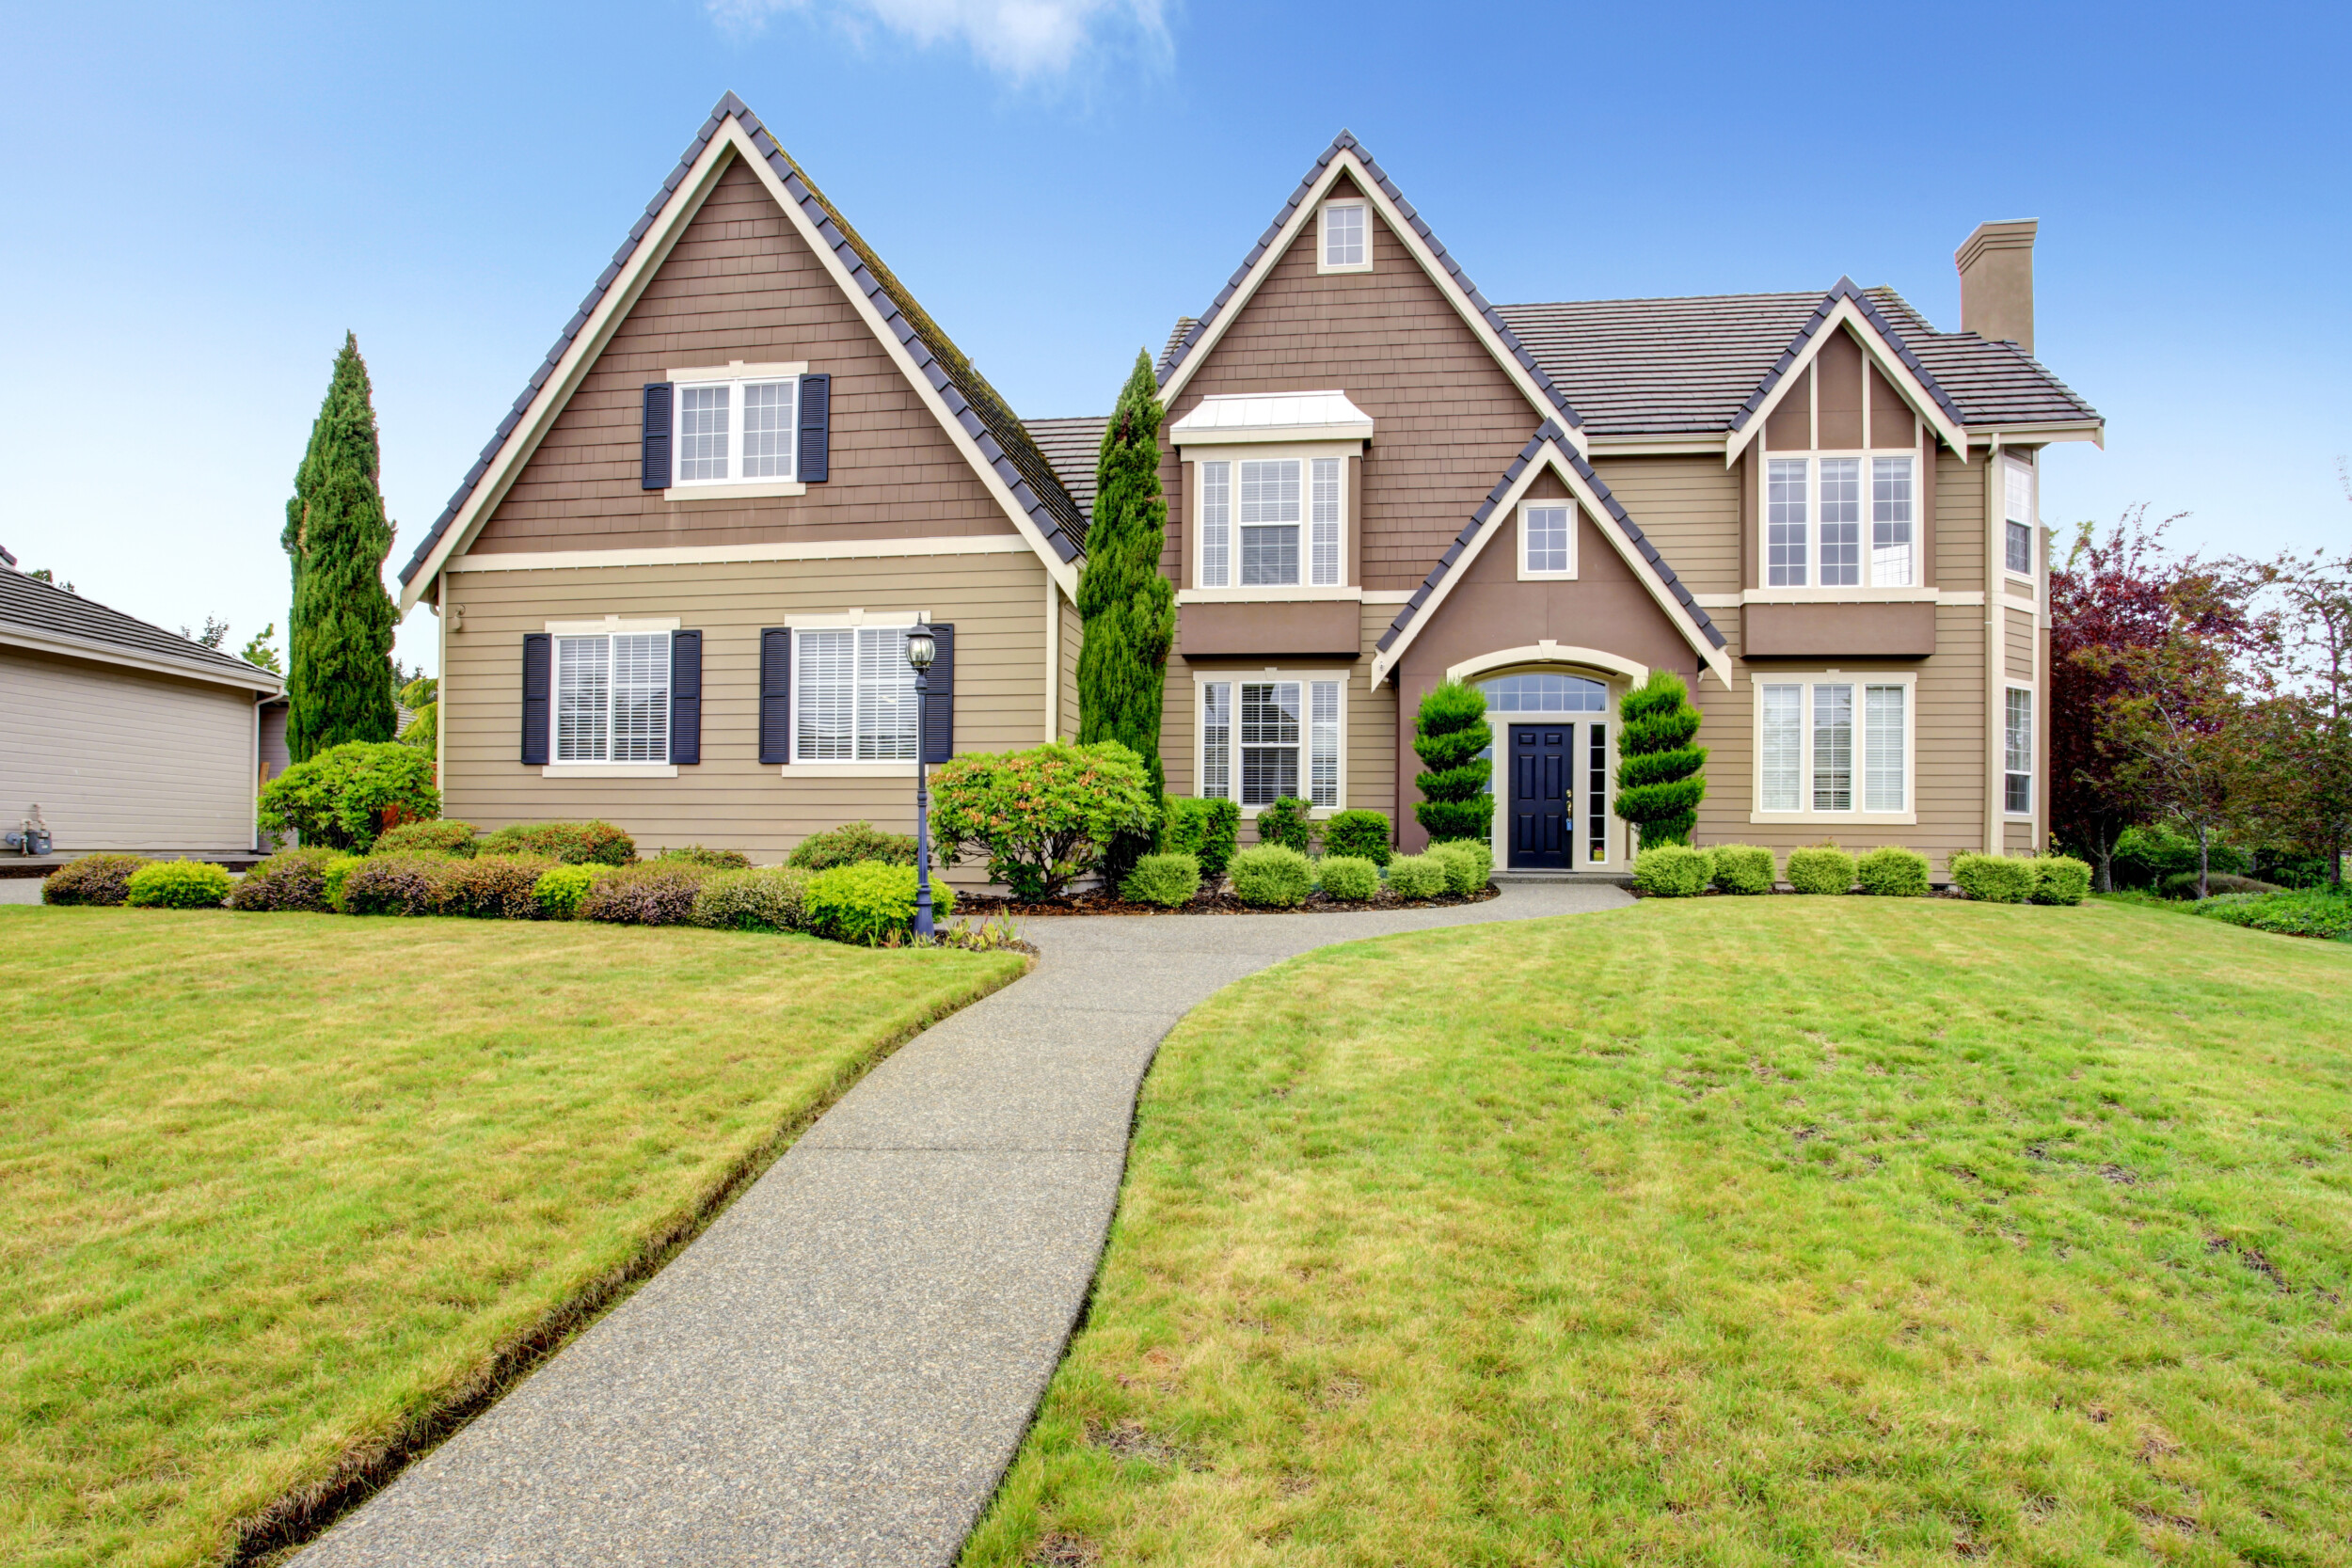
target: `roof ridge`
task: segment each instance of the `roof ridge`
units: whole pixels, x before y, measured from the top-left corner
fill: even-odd
[[[1754,301],[1758,300],[1790,300],[1817,297],[1816,291],[1804,290],[1684,294],[1615,296],[1583,299],[1533,300],[1507,303],[1496,307],[1501,309],[1525,309],[1565,306],[1623,304],[1661,304],[1720,300]]]
[[[1584,420],[1492,303],[1488,302],[1372,153],[1348,131],[1343,128],[1318,158],[1245,258],[1183,339],[1166,351],[1157,376],[1162,386],[1184,362],[1259,264],[1332,161],[1343,151],[1354,151],[1367,175],[1430,251],[1434,260],[1463,293],[1571,428],[1581,427]]]
[[[1875,331],[1889,342],[1900,361],[1957,427],[1965,427],[1968,421],[1935,376],[1917,356],[1905,338],[1886,319],[1874,301],[1847,276],[1841,275],[1803,324],[1764,377],[1734,413],[1728,428],[1739,432],[1762,405],[1782,378],[1793,368],[1806,342],[1824,326],[1840,300],[1851,301]]]

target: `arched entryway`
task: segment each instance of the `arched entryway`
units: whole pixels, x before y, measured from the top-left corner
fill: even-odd
[[[1613,814],[1618,695],[1648,673],[1643,667],[1597,651],[1549,646],[1505,650],[1456,666],[1447,673],[1480,688],[1487,697],[1495,807],[1492,845],[1498,867],[1527,871],[1618,871],[1625,858],[1626,833]]]

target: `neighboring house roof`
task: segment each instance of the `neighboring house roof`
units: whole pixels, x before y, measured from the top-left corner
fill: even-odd
[[[404,586],[411,582],[426,562],[617,279],[621,277],[710,142],[732,117],[869,297],[1043,537],[1064,562],[1082,553],[1086,517],[1009,407],[740,100],[731,90],[722,99],[596,279],[399,576]]]
[[[1024,422],[1035,445],[1050,463],[1062,485],[1089,525],[1097,482],[1101,443],[1109,421],[1107,416],[1029,419]]]
[[[11,569],[0,569],[0,642],[40,647],[111,662],[162,669],[274,693],[282,689],[282,678],[245,661]]]

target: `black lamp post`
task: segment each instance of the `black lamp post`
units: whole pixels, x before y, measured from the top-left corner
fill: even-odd
[[[916,736],[917,787],[917,895],[912,930],[916,937],[929,938],[934,933],[932,898],[928,872],[929,857],[928,818],[929,813],[925,711],[929,669],[936,657],[936,640],[928,628],[918,626],[911,631],[907,643],[907,658],[914,673],[914,688],[917,715]]]

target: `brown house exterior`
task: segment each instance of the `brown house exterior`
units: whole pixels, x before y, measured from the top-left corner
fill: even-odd
[[[1329,147],[1203,316],[1181,319],[1161,361],[1167,571],[1180,605],[1161,745],[1170,792],[1234,796],[1248,816],[1278,793],[1389,813],[1414,848],[1411,715],[1445,678],[1484,685],[1492,705],[1498,863],[1521,869],[1622,875],[1632,847],[1611,809],[1619,698],[1659,668],[1691,681],[1710,752],[1700,842],[1907,844],[1931,854],[2042,843],[2047,554],[2033,506],[2042,446],[2102,436],[2100,417],[2031,358],[2031,223],[1984,225],[1963,249],[1963,330],[1939,334],[1888,289],[1494,307],[1352,135]],[[431,605],[443,633],[442,773],[450,814],[483,823],[601,814],[650,843],[721,842],[775,860],[804,833],[854,817],[906,823],[916,740],[891,657],[914,622],[943,628],[945,696],[923,752],[1011,748],[1077,732],[1075,592],[1103,419],[1019,420],[733,96],[714,113],[403,575],[404,603]]]

